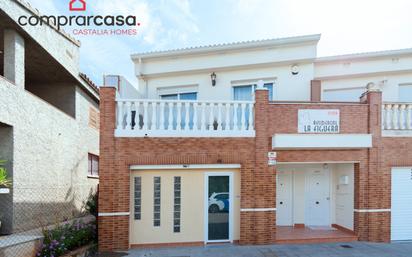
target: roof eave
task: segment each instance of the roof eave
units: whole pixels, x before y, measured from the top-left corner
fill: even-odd
[[[321,35],[320,34],[292,37],[255,41],[242,42],[225,44],[187,48],[154,52],[132,54],[131,57],[132,61],[153,58],[171,57],[175,56],[190,55],[216,52],[232,50],[232,51],[255,48],[273,47],[286,45],[301,44],[312,42],[319,42]]]

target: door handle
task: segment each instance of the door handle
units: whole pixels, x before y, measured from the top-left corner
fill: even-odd
[[[319,201],[316,201],[316,204],[319,204]]]
[[[280,204],[281,205],[284,203],[281,201]]]

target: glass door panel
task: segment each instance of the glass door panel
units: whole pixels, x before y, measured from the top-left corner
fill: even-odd
[[[229,215],[230,217],[229,209],[230,202],[229,191],[229,176],[209,176],[208,179],[208,241],[219,240],[229,240]]]

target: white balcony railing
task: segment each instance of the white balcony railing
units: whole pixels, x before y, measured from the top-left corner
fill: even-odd
[[[133,100],[117,99],[116,122],[116,127],[115,136],[120,137],[255,137],[254,122],[254,102],[250,101],[206,101],[184,100],[161,100],[139,99]]]
[[[412,130],[412,103],[384,103],[382,109],[382,116],[383,130]]]

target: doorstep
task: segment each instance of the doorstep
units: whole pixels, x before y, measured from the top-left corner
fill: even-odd
[[[352,232],[338,228],[332,228],[329,230],[317,230],[309,228],[310,227],[297,228],[290,226],[278,226],[276,232],[276,243],[281,244],[300,244],[323,243],[328,243],[349,242],[358,241],[358,237]]]

